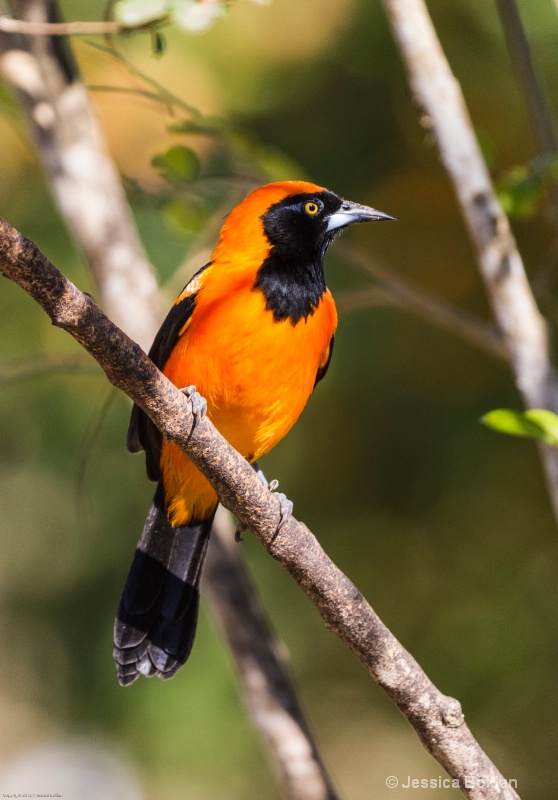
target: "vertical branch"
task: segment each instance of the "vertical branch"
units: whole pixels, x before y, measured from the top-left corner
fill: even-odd
[[[79,79],[71,52],[63,38],[0,34],[0,67],[5,78],[11,85],[24,110],[51,189],[61,214],[86,257],[96,279],[104,308],[136,340],[146,348],[160,319],[156,276],[143,248],[116,169],[108,151],[85,88]],[[53,7],[42,0],[16,0],[11,4],[22,18],[37,22],[49,21],[48,9]]]
[[[540,78],[537,72],[516,0],[496,0],[496,3],[516,77],[521,87],[525,104],[527,109],[539,154],[544,155],[556,154],[557,142],[552,113]],[[558,182],[551,176],[547,176],[546,181],[554,208],[558,208]]]
[[[537,307],[507,218],[498,201],[475,136],[460,87],[449,66],[423,0],[383,0],[397,42],[406,65],[413,94],[425,112],[436,139],[443,163],[453,184],[471,238],[475,246],[478,264],[497,323],[502,333],[512,366],[516,384],[527,407],[544,407],[558,411],[558,388],[550,360],[546,325]],[[544,445],[541,450],[548,488],[555,514],[558,520],[558,452]]]
[[[206,589],[232,653],[248,707],[255,723],[268,744],[275,768],[287,790],[288,796],[302,800],[335,800],[336,795],[311,736],[293,687],[286,661],[287,650],[273,633],[261,604],[239,555],[230,515],[220,505],[215,522],[206,567]]]
[[[161,303],[154,270],[144,251],[116,170],[104,143],[103,136],[64,40],[41,37],[20,37],[0,33],[0,64],[26,112],[40,158],[62,215],[83,251],[94,274],[107,313],[146,349],[159,327]],[[212,608],[229,642],[250,712],[267,745],[278,772],[293,800],[334,800],[336,796],[296,697],[290,675],[278,653],[281,647],[271,632],[257,596],[238,557],[229,552],[228,544],[233,535],[221,518],[221,523],[215,526],[213,546],[204,588],[208,593]],[[52,20],[46,9],[56,12],[56,4],[39,0],[18,0],[12,4],[27,18],[37,21]]]
[[[551,112],[532,57],[529,44],[517,5],[516,0],[496,0],[497,8],[505,35],[508,48],[517,80],[520,84],[537,143],[539,152],[543,154],[556,152],[556,137]]]

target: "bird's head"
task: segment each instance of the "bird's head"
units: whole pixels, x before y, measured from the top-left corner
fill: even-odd
[[[261,216],[265,233],[271,244],[282,249],[289,249],[296,253],[305,252],[310,248],[319,253],[324,253],[339,232],[354,223],[392,219],[393,218],[370,207],[344,200],[334,193],[328,190],[310,183],[301,182],[274,185],[283,187],[287,193],[280,199],[270,205]]]
[[[394,219],[388,215],[366,206],[344,200],[329,190],[308,182],[294,181],[268,184],[252,192],[230,213],[222,229],[218,244],[212,255],[212,262],[242,281],[249,281],[253,290],[261,291],[265,299],[266,309],[272,312],[277,321],[289,320],[294,324],[314,313],[326,291],[323,263],[325,253],[337,234],[351,224],[361,222]]]
[[[391,220],[395,218],[373,208],[345,200],[327,189],[306,181],[286,181],[268,184],[252,192],[230,213],[223,227],[216,253],[226,249],[231,252],[258,250],[254,255],[260,262],[272,248],[280,251],[285,257],[322,257],[337,234],[351,224],[372,221]]]

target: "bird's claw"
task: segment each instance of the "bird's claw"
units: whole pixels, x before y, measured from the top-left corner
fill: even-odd
[[[190,385],[179,390],[190,400],[192,409],[193,421],[192,427],[190,435],[194,432],[199,423],[204,419],[207,413],[207,402],[205,398],[196,391],[196,387],[194,385]]]
[[[292,514],[293,508],[293,503],[288,499],[284,493],[276,491],[279,485],[279,481],[277,479],[273,479],[268,483],[261,469],[256,464],[257,474],[271,492],[275,493],[280,503],[280,519],[279,524],[274,536],[278,534],[282,527]]]
[[[293,509],[293,502],[287,498],[285,494],[281,492],[277,492],[277,496],[280,502],[280,520],[277,531],[275,535],[280,531],[283,526],[292,515]]]
[[[283,526],[292,515],[293,507],[293,503],[288,499],[284,493],[276,491],[279,485],[279,480],[273,479],[268,483],[262,471],[255,462],[253,465],[258,476],[262,482],[271,492],[275,493],[280,503],[280,520],[277,529],[274,534],[273,539],[277,536]],[[249,529],[239,520],[236,527],[234,537],[236,542],[240,542],[244,541],[242,534]]]

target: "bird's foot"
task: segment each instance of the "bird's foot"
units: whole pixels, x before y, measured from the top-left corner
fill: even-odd
[[[263,472],[256,461],[252,466],[262,482],[271,492],[275,493],[280,503],[280,520],[276,531],[273,538],[276,537],[287,520],[291,517],[293,509],[293,503],[288,499],[284,493],[276,491],[279,485],[278,480],[274,479],[268,483]],[[235,531],[235,541],[240,542],[244,541],[242,535],[248,528],[238,521]]]
[[[190,385],[179,390],[190,400],[192,409],[193,419],[192,429],[191,430],[190,435],[194,432],[199,423],[204,419],[207,413],[207,402],[205,398],[196,391],[196,387],[194,385]]]
[[[281,492],[276,492],[276,495],[280,503],[280,520],[273,537],[274,540],[285,524],[292,515],[293,509],[293,502],[289,500],[285,494]],[[270,490],[275,492],[275,490],[278,485],[278,481],[273,481],[270,485]],[[274,488],[272,488],[272,484],[276,484]]]

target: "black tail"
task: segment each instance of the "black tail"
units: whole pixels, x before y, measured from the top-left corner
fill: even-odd
[[[213,519],[181,527],[172,527],[163,508],[161,487],[159,486],[149,511],[125,586],[115,622],[113,655],[120,685],[129,685],[141,674],[149,677],[155,675],[163,679],[171,678],[189,657],[195,636],[199,604],[199,583]]]

